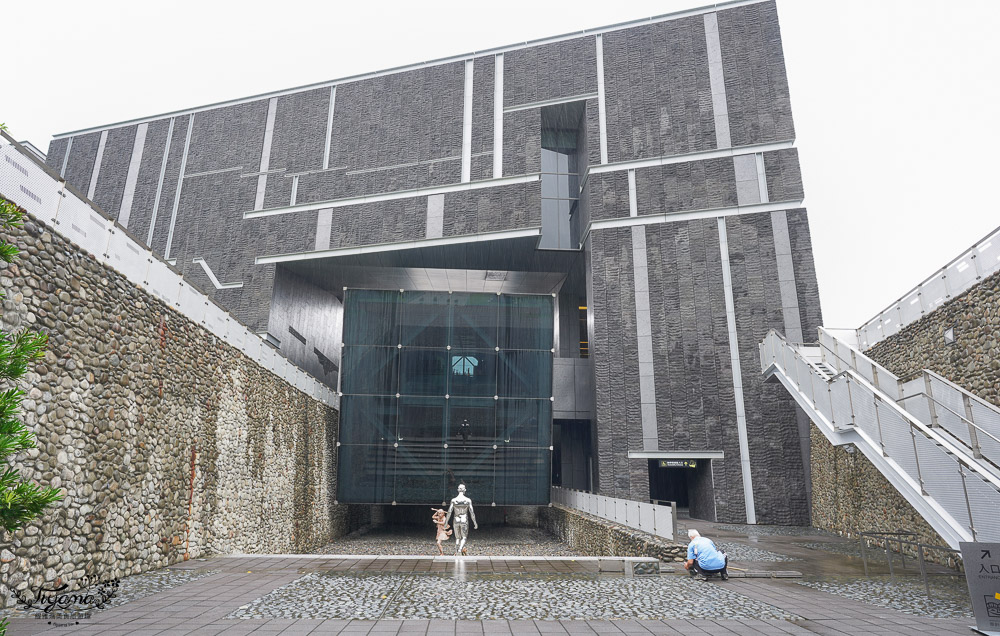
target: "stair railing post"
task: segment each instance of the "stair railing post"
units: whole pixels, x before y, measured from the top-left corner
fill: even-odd
[[[912,422],[908,422],[912,441],[918,477],[918,481],[920,485],[921,494],[927,496],[928,494],[926,490],[920,467],[919,455],[917,450],[916,439],[916,434]],[[900,544],[900,549],[902,553],[902,544]]]
[[[925,370],[922,374],[924,379],[926,398],[928,402],[928,406],[931,420],[930,425],[933,428],[939,428],[939,422],[935,402],[933,397],[931,377]]]
[[[886,555],[888,562],[889,569],[891,578],[894,578],[894,571],[892,558],[891,554],[890,541],[888,536],[884,535],[883,537],[885,548]]]
[[[974,415],[972,409],[971,400],[968,394],[963,393],[962,397],[965,411],[970,438],[970,442],[974,457],[978,460],[982,458],[981,448],[978,439],[976,427],[974,421]]]
[[[886,452],[885,447],[879,413],[879,407],[880,400],[877,395],[874,395],[875,401],[875,413],[877,426],[879,434],[879,438],[880,448],[883,457],[888,457]]]
[[[931,593],[930,593],[928,577],[926,569],[926,566],[923,554],[923,545],[917,542],[918,561],[921,578],[924,584],[926,593],[929,599],[931,598]]]
[[[859,535],[860,540],[861,554],[864,568],[865,576],[869,576],[867,555],[866,544],[867,541],[865,536],[863,533]]]
[[[845,375],[846,386],[848,394],[849,400],[850,409],[851,417],[851,426],[857,426],[856,418],[855,413],[853,406],[853,399],[851,391],[851,378],[849,375]]]
[[[959,471],[962,481],[963,493],[964,495],[970,522],[969,527],[972,534],[973,543],[977,540],[977,536],[971,506],[969,499],[966,482],[966,476],[962,464],[959,464]]]

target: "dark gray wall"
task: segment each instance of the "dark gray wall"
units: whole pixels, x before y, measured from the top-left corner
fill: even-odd
[[[329,138],[330,86],[276,96],[266,185],[259,179],[270,97],[149,121],[128,229],[144,242],[153,225],[152,250],[164,255],[179,182],[181,187],[170,254],[183,274],[255,330],[288,329],[285,323],[326,324],[282,309],[307,290],[254,259],[261,256],[416,241],[428,238],[428,193],[375,202],[352,198],[461,183],[466,61],[457,60],[338,83]],[[710,79],[707,19],[699,14],[602,33],[608,162],[674,157],[665,165],[635,167],[637,215],[653,222],[644,226],[655,379],[656,429],[660,450],[725,450],[695,490],[715,494],[712,508],[721,520],[741,521],[745,515],[718,227],[713,209],[732,213],[738,202],[733,159],[687,155],[719,148]],[[805,520],[802,463],[792,404],[777,388],[760,384],[756,345],[770,327],[784,330],[773,227],[770,213],[728,217],[729,259],[759,520],[785,524]],[[596,227],[590,232],[585,277],[595,331],[590,336],[596,391],[596,479],[602,492],[640,500],[648,497],[647,464],[626,456],[643,445],[632,227]],[[585,98],[580,152],[591,168],[601,164],[596,35],[586,35],[504,52],[502,106],[530,106],[503,114],[502,176],[534,176],[540,169],[540,101]],[[775,3],[764,2],[716,12],[732,148],[795,138]],[[540,227],[539,181],[446,192],[440,233],[444,238]],[[768,199],[788,205],[787,222],[801,326],[808,339],[821,320],[806,212],[797,208],[804,192],[795,148],[762,153]],[[472,182],[493,179],[495,54],[473,57],[470,166]],[[628,221],[631,206],[627,171],[587,175],[577,222],[581,238],[593,222]],[[118,213],[137,126],[130,125],[109,129],[94,199],[111,215]],[[101,135],[100,131],[74,136],[66,168],[66,181],[87,193]],[[315,210],[248,219],[263,184],[263,209],[288,206],[297,175],[297,204],[336,200],[329,235],[316,236],[320,214]],[[53,141],[46,161],[61,170],[68,140]],[[195,259],[203,257],[221,283],[243,282],[241,289],[217,289]],[[649,216],[696,211],[705,218],[665,223]],[[180,172],[190,122],[194,122],[183,177]],[[308,343],[323,336],[303,333]],[[329,167],[322,157],[329,142]]]

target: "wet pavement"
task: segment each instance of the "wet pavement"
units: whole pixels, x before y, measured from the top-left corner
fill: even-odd
[[[433,525],[428,528],[409,526],[376,529],[366,533],[349,535],[314,551],[318,554],[395,555],[439,555]],[[469,555],[508,556],[573,556],[577,554],[566,544],[538,529],[483,525],[477,530],[472,530],[466,545]],[[441,543],[446,555],[454,555],[455,543],[452,539]]]
[[[699,581],[690,578],[675,564],[664,564],[660,575],[630,577],[624,572],[602,572],[610,562],[564,555],[569,547],[535,530],[485,528],[470,545],[471,558],[425,556],[437,547],[422,534],[406,531],[378,532],[346,538],[328,546],[333,552],[383,552],[394,549],[418,555],[332,557],[327,555],[234,556],[189,561],[155,573],[125,579],[118,605],[75,620],[13,619],[10,634],[368,634],[502,634],[539,636],[551,634],[751,634],[856,634],[899,633],[967,634],[971,622],[964,607],[964,580],[953,576],[932,578],[932,599],[927,599],[920,580],[911,576],[886,577],[887,563],[871,562],[873,578],[864,577],[860,558],[851,552],[852,542],[816,530],[733,525],[681,520],[682,532],[692,526],[728,549],[732,568],[778,571],[793,569],[803,571],[803,579],[742,579]]]

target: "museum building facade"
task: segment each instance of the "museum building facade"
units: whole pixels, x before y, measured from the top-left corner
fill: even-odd
[[[59,135],[49,144],[47,163],[144,243],[295,363],[340,392],[338,500],[343,503],[441,504],[464,481],[477,505],[546,505],[550,483],[627,499],[676,501],[697,517],[733,522],[809,523],[808,422],[780,386],[762,383],[757,344],[772,327],[796,342],[814,339],[821,317],[775,2],[739,1]]]

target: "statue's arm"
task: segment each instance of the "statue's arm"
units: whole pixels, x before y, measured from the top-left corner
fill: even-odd
[[[446,528],[452,517],[454,507],[454,503],[452,502],[449,506],[444,523],[445,523]]]
[[[469,513],[473,523],[474,529],[478,529],[478,526],[476,520],[472,503],[470,501],[469,506]]]

